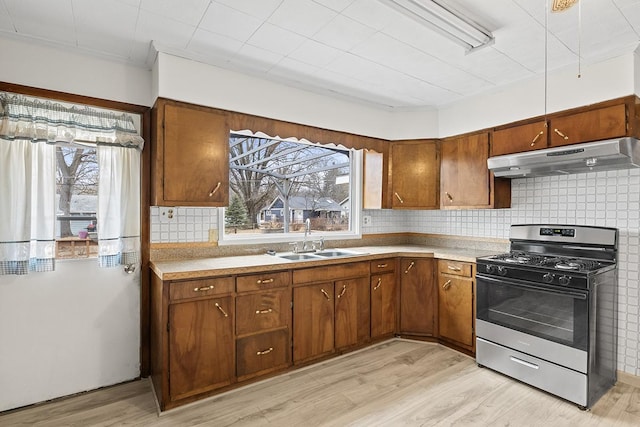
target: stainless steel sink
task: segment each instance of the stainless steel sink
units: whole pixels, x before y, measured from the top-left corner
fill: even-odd
[[[295,261],[301,261],[306,260],[319,259],[318,257],[313,255],[307,254],[291,254],[289,255],[277,255],[281,258],[290,260]]]
[[[337,258],[342,257],[362,255],[361,253],[351,251],[334,249],[324,250],[319,252],[307,253],[286,253],[276,255],[280,258],[292,261],[302,261],[319,260],[331,258]]]
[[[349,256],[358,255],[358,253],[350,252],[351,251],[333,250],[328,250],[324,251],[315,253],[315,255],[328,258],[332,257],[336,257]]]

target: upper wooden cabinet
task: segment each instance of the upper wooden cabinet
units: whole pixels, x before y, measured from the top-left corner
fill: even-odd
[[[549,145],[553,147],[620,137],[625,136],[627,131],[627,109],[625,104],[620,104],[551,119],[549,124],[550,132],[550,136]]]
[[[508,125],[494,130],[490,156],[496,156],[533,150],[629,136],[638,137],[638,105],[639,99],[635,96],[628,96],[596,104],[547,115],[539,118],[535,121],[522,124]]]
[[[439,149],[437,141],[429,140],[412,140],[410,141],[396,141],[391,144],[390,155],[390,174],[392,193],[392,209],[437,209],[439,205]]]
[[[542,120],[531,123],[494,131],[493,134],[493,142],[491,148],[491,156],[496,156],[539,149],[547,147],[547,133],[548,129],[546,121]]]
[[[510,180],[494,178],[487,168],[487,161],[489,154],[489,132],[442,140],[441,145],[440,197],[440,204],[442,209],[510,207]]]
[[[227,206],[229,197],[229,165],[228,150],[229,128],[224,114],[208,108],[188,105],[162,99],[157,101],[153,114],[154,119],[155,143],[152,150],[153,162],[152,193],[152,204],[160,206]]]

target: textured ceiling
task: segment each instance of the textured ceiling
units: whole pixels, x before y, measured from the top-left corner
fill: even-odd
[[[353,99],[386,108],[410,109],[441,105],[545,73],[545,13],[549,0],[451,0],[443,2],[477,21],[494,34],[495,44],[467,54],[461,47],[376,0],[0,0],[0,37],[11,37],[101,56],[145,67],[151,67],[157,50],[318,92]],[[596,62],[636,50],[640,32],[640,0],[582,0],[581,4],[564,12],[548,14],[548,71],[577,64],[580,49],[582,65]]]

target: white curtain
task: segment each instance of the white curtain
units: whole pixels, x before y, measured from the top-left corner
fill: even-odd
[[[107,111],[99,111],[87,107],[67,106],[45,100],[40,100],[7,93],[0,93],[0,208],[0,274],[25,274],[30,271],[49,271],[55,268],[55,220],[56,166],[55,159],[56,145],[76,143],[97,145],[100,173],[98,208],[99,263],[103,266],[135,263],[139,258],[139,193],[140,153],[144,142],[137,132],[131,116]]]
[[[0,274],[26,274],[30,271],[50,271],[54,270],[55,244],[55,146],[36,144],[23,140],[10,141],[0,137],[0,205],[3,209],[0,213]]]
[[[137,264],[140,259],[140,154],[137,150],[115,146],[107,146],[99,145],[97,151],[99,168],[99,187],[97,225],[99,241],[99,261],[101,266],[105,267],[116,266],[122,264]]]

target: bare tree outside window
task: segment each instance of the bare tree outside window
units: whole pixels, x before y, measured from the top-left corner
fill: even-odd
[[[78,232],[73,229],[88,226],[87,222],[91,223],[91,218],[95,216],[97,209],[98,167],[95,148],[63,147],[57,147],[56,155],[57,171],[56,177],[58,201],[59,234],[61,238],[72,236]],[[76,202],[76,210],[72,209],[74,199],[78,196],[87,196]],[[79,217],[79,223],[72,225],[75,216]]]

